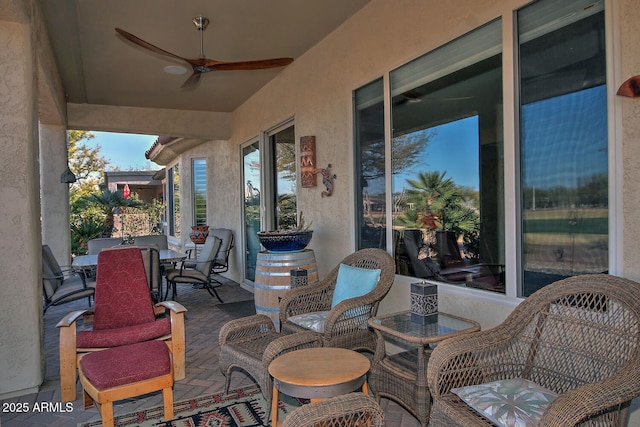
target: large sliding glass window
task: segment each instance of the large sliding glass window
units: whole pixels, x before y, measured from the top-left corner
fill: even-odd
[[[356,208],[358,225],[357,232],[358,249],[369,248],[377,248],[386,249],[386,200],[385,177],[385,142],[383,88],[383,80],[380,79],[355,91],[354,96],[354,102],[356,161]]]
[[[261,140],[250,142],[242,147],[244,193],[245,251],[245,284],[252,285],[254,281],[257,257],[261,247],[256,233],[262,230],[271,230],[292,228],[297,225],[296,150],[294,126],[292,121],[288,121],[262,134]]]
[[[501,22],[497,20],[474,31],[391,72],[390,76],[392,133],[392,207],[393,241],[398,273],[415,277],[436,279],[504,293],[504,209],[502,117],[503,113],[502,84],[502,51]]]
[[[268,221],[273,223],[272,229],[281,229],[294,228],[297,224],[296,159],[294,126],[291,125],[274,133],[269,133],[269,150],[272,156],[270,167],[273,173],[271,185],[273,189],[271,206],[273,214],[273,218],[267,218]]]
[[[519,112],[513,125],[518,134],[514,142],[515,166],[505,173],[503,130],[503,88],[501,20],[491,22],[389,73],[389,78],[376,80],[354,92],[357,247],[393,247],[398,273],[419,278],[432,279],[526,298],[552,281],[575,275],[609,271],[609,174],[604,3],[587,0],[538,0],[516,11],[515,20],[517,32],[513,50],[516,59],[516,104],[505,107]],[[505,256],[506,236],[518,236],[508,240],[519,245],[516,255]],[[505,225],[505,201],[518,220],[507,229]],[[504,178],[515,181],[514,194],[506,194]],[[505,277],[517,278],[517,284],[505,284]],[[389,91],[388,104],[383,101],[385,91]],[[385,132],[385,122],[392,127]]]
[[[608,154],[606,92],[605,22],[603,2],[583,1],[541,0],[518,11],[520,87],[520,138],[522,257],[522,286],[519,291],[522,296],[528,296],[536,290],[558,279],[578,274],[608,271]]]
[[[193,203],[194,225],[203,225],[207,224],[207,186],[206,159],[192,159],[192,166],[193,188]]]
[[[260,244],[256,233],[261,230],[261,217],[260,213],[261,205],[261,197],[260,156],[259,141],[243,146],[242,150],[244,193],[244,204],[243,208],[244,212],[245,240],[244,244],[245,248],[245,279],[251,282],[255,281],[255,271]]]

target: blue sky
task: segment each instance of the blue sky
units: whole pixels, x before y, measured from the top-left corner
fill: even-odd
[[[95,148],[97,145],[101,145],[100,154],[109,161],[108,170],[118,168],[123,171],[130,170],[157,170],[162,168],[158,165],[145,158],[145,153],[158,137],[154,135],[124,134],[118,133],[91,131],[96,137],[84,143],[89,147]]]

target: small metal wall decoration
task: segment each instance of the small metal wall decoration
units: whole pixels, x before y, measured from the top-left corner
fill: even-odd
[[[438,318],[438,304],[437,285],[428,284],[427,282],[411,283],[411,321],[423,325],[437,322]]]
[[[331,196],[333,192],[334,188],[334,181],[337,177],[337,175],[331,173],[331,164],[327,164],[329,165],[325,168],[314,169],[314,174],[320,173],[323,178],[323,184],[327,190],[322,191],[321,195],[323,198]]]

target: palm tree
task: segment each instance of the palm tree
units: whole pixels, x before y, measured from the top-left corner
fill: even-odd
[[[432,171],[419,173],[418,179],[407,179],[407,183],[411,186],[409,193],[423,197],[426,204],[426,210],[437,217],[436,223],[438,227],[443,230],[454,231],[457,236],[464,233],[476,231],[478,226],[477,218],[478,214],[475,210],[464,205],[465,197],[465,193],[464,189],[457,185],[450,177],[446,177],[446,172]]]
[[[114,230],[114,215],[118,213],[121,208],[126,207],[141,207],[145,205],[145,203],[134,197],[125,198],[119,191],[113,191],[105,190],[104,192],[91,194],[81,198],[83,203],[98,205],[104,211],[105,215],[104,221],[105,229],[102,237],[111,237]]]

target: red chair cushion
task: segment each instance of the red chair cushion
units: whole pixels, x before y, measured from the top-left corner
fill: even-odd
[[[104,348],[122,346],[156,339],[171,333],[171,326],[169,317],[142,324],[113,329],[86,331],[78,331],[76,337],[76,348]]]
[[[109,349],[87,354],[80,361],[80,367],[85,376],[97,389],[102,390],[166,375],[171,372],[171,362],[168,347],[163,341],[149,341]]]
[[[109,250],[104,250],[99,253],[96,280],[94,319],[93,330],[99,330],[118,328],[152,322],[155,320],[149,286],[141,253],[139,248],[121,248]]]

